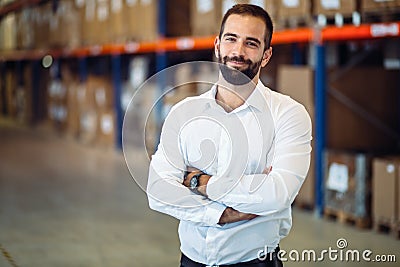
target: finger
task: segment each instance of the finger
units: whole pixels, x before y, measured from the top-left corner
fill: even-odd
[[[192,167],[187,167],[187,171],[190,172],[199,172],[200,170],[196,168]]]
[[[266,167],[263,172],[263,174],[267,174],[268,175],[272,170],[272,166],[268,167]]]

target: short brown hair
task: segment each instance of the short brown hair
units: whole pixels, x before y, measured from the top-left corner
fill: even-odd
[[[264,39],[266,46],[265,45],[265,50],[269,48],[270,47],[273,31],[273,24],[270,16],[267,11],[266,11],[262,8],[256,5],[248,4],[236,4],[227,11],[224,16],[222,20],[220,29],[219,38],[221,39],[222,38],[222,34],[224,30],[225,24],[228,17],[233,14],[242,15],[246,15],[255,17],[259,18],[263,20],[266,26],[266,29]]]

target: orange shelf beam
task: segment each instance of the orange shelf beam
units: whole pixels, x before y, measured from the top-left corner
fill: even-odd
[[[340,28],[331,26],[323,29],[322,33],[322,37],[323,41],[344,40],[370,39],[388,37],[396,37],[400,36],[400,22],[390,22],[386,23],[365,24],[358,26],[351,25],[345,26]]]
[[[304,43],[312,41],[313,35],[313,30],[309,28],[301,28],[297,29],[291,30],[278,31],[273,34],[272,42],[273,46],[275,44],[279,44],[300,43]]]
[[[209,36],[205,37],[190,37],[168,38],[162,39],[156,42],[133,42],[121,44],[111,44],[95,46],[91,46],[75,49],[41,50],[6,51],[0,52],[0,61],[25,60],[39,59],[48,54],[54,57],[82,57],[119,54],[135,54],[161,52],[202,50],[207,49],[212,49],[214,44],[215,36]],[[319,34],[322,41],[343,41],[348,40],[371,39],[389,37],[400,37],[400,22],[392,22],[388,23],[364,24],[359,26],[347,25],[342,27],[328,26],[322,29]],[[315,34],[315,30],[311,28],[299,28],[299,29],[279,31],[275,32],[272,41],[273,45],[296,43],[305,43],[313,41]]]

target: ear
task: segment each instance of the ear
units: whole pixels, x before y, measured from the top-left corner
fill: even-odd
[[[214,52],[217,59],[218,57],[218,53],[220,46],[220,40],[218,36],[217,35],[214,41]]]
[[[261,67],[265,67],[268,63],[270,59],[272,56],[272,47],[271,47],[267,49],[264,53],[261,65]]]

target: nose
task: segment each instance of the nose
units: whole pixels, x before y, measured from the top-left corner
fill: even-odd
[[[232,52],[233,56],[243,56],[244,54],[244,44],[242,43],[243,42],[237,41],[234,46]]]

